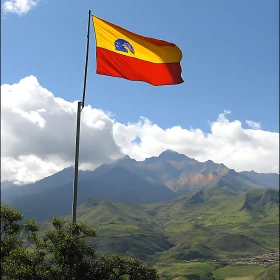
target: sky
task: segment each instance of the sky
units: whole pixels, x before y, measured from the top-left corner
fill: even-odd
[[[92,23],[90,27],[90,42],[86,97],[86,106],[82,112],[80,169],[94,169],[99,165],[119,158],[126,154],[137,160],[143,160],[148,157],[157,156],[166,149],[171,149],[201,161],[212,160],[239,171],[250,170],[267,173],[279,171],[279,0],[236,0],[232,1],[216,0],[178,0],[170,1],[160,0],[132,2],[127,0],[118,1],[20,0],[1,0],[1,33],[1,163],[1,181],[11,181],[19,184],[33,182],[74,164],[76,112],[77,101],[81,99],[83,83],[88,13],[89,8],[92,14],[139,34],[175,43],[183,53],[181,64],[184,83],[179,85],[154,87],[142,82],[134,82],[96,74],[95,39]]]

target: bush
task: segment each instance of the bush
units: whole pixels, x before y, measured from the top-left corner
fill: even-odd
[[[1,209],[1,275],[3,280],[77,280],[75,279],[84,280],[120,280],[124,279],[139,280],[149,280],[160,279],[156,270],[143,263],[139,260],[128,256],[121,257],[117,255],[103,256],[98,259],[95,259],[94,250],[89,240],[95,236],[95,230],[84,223],[72,224],[74,223],[65,223],[62,219],[54,218],[52,221],[53,229],[49,230],[42,236],[39,235],[39,227],[34,220],[28,220],[23,226],[18,223],[24,218],[20,212],[5,205]],[[28,248],[24,247],[22,236],[26,237],[30,245]]]

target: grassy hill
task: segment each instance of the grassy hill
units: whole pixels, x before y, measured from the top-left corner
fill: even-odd
[[[194,192],[165,202],[142,205],[120,202],[113,202],[91,199],[78,208],[77,217],[78,221],[84,221],[96,228],[97,236],[95,243],[98,255],[115,252],[122,254],[128,252],[139,258],[155,262],[163,262],[184,261],[197,258],[211,260],[215,259],[248,257],[279,250],[279,219],[279,192],[271,189],[258,189],[237,195],[227,190],[214,187]],[[71,220],[71,216],[65,216],[65,220]],[[49,223],[43,223],[44,229]]]
[[[151,211],[147,210],[144,206],[130,203],[118,202],[111,202],[102,200],[90,199],[87,202],[78,207],[77,216],[77,220],[86,222],[95,228],[97,233],[97,238],[94,239],[94,244],[97,249],[96,254],[98,255],[116,252],[119,254],[124,254],[128,252],[137,257],[144,260],[148,260],[158,252],[162,252],[172,247],[173,245],[163,233],[154,219],[155,214]],[[42,223],[42,228],[45,229],[49,226],[49,222]],[[71,215],[63,217],[67,220],[71,221]]]
[[[256,190],[238,195],[234,195],[221,189],[213,188],[178,198],[171,202],[164,203],[154,208],[160,213],[168,213],[169,216],[165,217],[161,221],[164,232],[176,246],[165,253],[166,257],[177,258],[178,256],[177,252],[180,251],[180,259],[182,259],[182,253],[184,253],[183,258],[193,258],[195,255],[206,258],[221,258],[247,256],[264,253],[270,250],[277,250],[278,246],[279,226],[279,204],[277,200],[279,192],[274,190]],[[272,201],[267,201],[261,210],[259,206],[270,195]],[[252,202],[251,196],[259,198]],[[246,206],[250,200],[251,207]],[[259,194],[255,196],[255,192]]]
[[[256,275],[255,280],[279,280],[279,264],[275,264],[265,269],[261,272]]]
[[[227,266],[221,267],[214,271],[214,275],[223,279],[230,280],[255,280],[258,274],[263,272],[265,270],[263,266],[254,266],[250,265],[240,266],[235,266],[229,265]],[[267,280],[270,278],[266,279]]]

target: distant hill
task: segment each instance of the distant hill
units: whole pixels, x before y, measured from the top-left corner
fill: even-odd
[[[15,185],[10,185],[10,187],[3,189],[2,188],[2,193],[1,202],[4,203],[12,201],[23,196],[32,195],[30,194],[38,193],[46,189],[50,189],[55,188],[59,186],[64,185],[72,181],[73,181],[74,170],[71,166],[59,172],[47,177],[40,180],[34,183],[27,184],[19,186]],[[83,174],[83,171],[79,172]]]
[[[256,183],[251,179],[239,173],[232,169],[230,169],[225,175],[221,177],[210,185],[211,186],[215,186],[221,188],[226,189],[237,194],[248,191],[248,190],[256,188],[262,188],[263,186]]]
[[[268,187],[273,188],[279,188],[279,174],[271,173],[266,174],[264,173],[257,173],[253,171],[247,172],[249,171],[244,171],[239,173],[254,181],[258,184]]]
[[[95,176],[91,176],[91,179],[87,176],[82,177],[79,182],[78,203],[79,204],[86,201],[90,197],[94,197],[98,199],[103,199],[113,201],[140,203],[138,204],[156,202],[173,199],[177,196],[176,194],[163,185],[149,182],[136,174],[132,173],[125,169],[119,166],[117,166],[101,174]],[[71,212],[72,207],[73,185],[72,183],[61,186],[49,188],[41,187],[41,191],[34,192],[16,199],[9,204],[14,207],[24,212],[26,218],[33,217],[39,220],[51,219],[55,215],[64,215]]]

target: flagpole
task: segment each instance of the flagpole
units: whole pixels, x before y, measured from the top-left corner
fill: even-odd
[[[78,103],[77,112],[77,116],[76,135],[76,139],[75,158],[74,179],[73,188],[73,196],[72,211],[72,215],[73,223],[76,223],[76,217],[77,201],[77,197],[78,177],[78,171],[79,157],[79,153],[80,133],[80,120],[82,108],[82,103],[80,100]]]
[[[86,83],[87,77],[88,55],[89,51],[89,42],[90,26],[91,10],[89,10],[88,15],[88,22],[87,35],[86,56],[85,66],[84,73],[84,79],[83,90],[82,101],[79,101],[77,107],[77,116],[76,133],[76,137],[75,158],[74,178],[73,187],[73,193],[72,212],[72,223],[76,223],[77,201],[78,178],[79,153],[80,137],[80,131],[81,113],[85,103]]]
[[[85,101],[86,84],[87,70],[88,62],[89,46],[89,42],[90,26],[91,10],[89,10],[88,15],[88,24],[87,35],[87,39],[86,56],[85,66],[84,77],[84,84],[83,89],[82,104],[82,108],[84,107]]]

